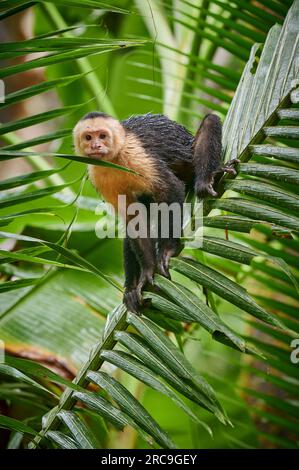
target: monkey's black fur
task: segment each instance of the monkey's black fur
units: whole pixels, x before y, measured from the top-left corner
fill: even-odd
[[[214,175],[215,171],[220,168],[221,156],[221,151],[222,127],[220,119],[215,115],[209,114],[205,117],[200,126],[195,137],[183,126],[171,120],[164,115],[146,114],[147,115],[134,116],[122,121],[122,125],[127,131],[135,134],[141,142],[147,154],[155,159],[159,165],[160,172],[167,167],[173,174],[186,184],[187,189],[194,189],[197,195],[202,198],[208,195],[216,195],[213,189]]]
[[[81,118],[81,122],[82,121],[89,119],[93,119],[99,117],[105,118],[109,118],[110,116],[107,114],[103,112],[101,112],[93,111],[88,113]]]
[[[192,134],[183,126],[171,120],[167,116],[156,114],[145,114],[131,117],[121,122],[126,130],[134,133],[142,143],[143,146],[148,154],[158,158],[169,165],[173,159],[177,159],[181,161],[192,161],[192,146],[194,138]]]

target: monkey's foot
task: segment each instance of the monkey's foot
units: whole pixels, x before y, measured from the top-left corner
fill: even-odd
[[[198,197],[201,199],[208,196],[217,197],[218,195],[214,188],[215,180],[215,176],[217,182],[224,173],[228,173],[236,177],[237,172],[234,166],[239,163],[240,163],[240,159],[233,159],[218,167],[212,174],[208,182],[204,182],[200,181],[196,182],[195,187],[195,191]]]
[[[138,315],[141,315],[141,309],[143,304],[142,291],[145,285],[148,284],[153,285],[154,268],[150,268],[145,270],[141,273],[139,281],[136,287],[130,289],[130,290],[126,289],[124,296],[123,301],[128,310]]]
[[[140,315],[140,310],[142,306],[142,299],[140,293],[137,288],[135,288],[131,290],[124,293],[123,302],[128,310],[138,315]]]
[[[139,281],[137,287],[141,295],[142,290],[144,286],[148,283],[148,284],[153,285],[154,283],[154,278],[155,268],[153,267],[149,267],[151,268],[144,269],[142,270]]]
[[[225,172],[235,176],[237,175],[237,172],[235,168],[233,167],[237,164],[241,162],[239,159],[234,159],[230,160],[223,165],[218,168],[213,174],[214,175],[220,174]]]
[[[169,264],[171,257],[180,255],[178,254],[183,250],[183,245],[180,240],[181,239],[173,239],[171,246],[163,250],[158,257],[157,268],[158,273],[165,277],[169,279],[171,279],[171,277],[169,271]]]
[[[157,269],[158,273],[165,277],[169,279],[171,279],[169,271],[169,262],[170,256],[167,256],[164,252],[159,261],[158,260]]]
[[[217,197],[218,193],[215,191],[213,187],[214,183],[214,175],[213,175],[208,182],[197,182],[195,185],[195,192],[199,199],[201,199],[208,196]]]

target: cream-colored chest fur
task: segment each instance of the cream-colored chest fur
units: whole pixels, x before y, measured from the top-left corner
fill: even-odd
[[[126,141],[118,157],[112,162],[135,171],[138,175],[112,168],[90,165],[89,168],[89,174],[91,181],[94,186],[101,194],[105,200],[111,204],[117,209],[118,195],[125,195],[127,198],[127,205],[135,201],[137,195],[146,192],[154,192],[160,182],[155,163],[151,157],[146,154],[142,146],[136,137],[132,134],[127,134]]]

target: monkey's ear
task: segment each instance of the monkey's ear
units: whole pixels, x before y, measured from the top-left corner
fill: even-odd
[[[75,134],[76,136],[78,132],[80,127],[80,122],[81,121],[77,122],[73,128],[73,132],[72,133],[75,138]]]

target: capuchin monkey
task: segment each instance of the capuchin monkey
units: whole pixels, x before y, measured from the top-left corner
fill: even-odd
[[[233,160],[221,166],[221,149],[222,127],[220,119],[216,115],[208,114],[203,120],[195,136],[182,126],[163,115],[149,114],[131,117],[121,122],[104,113],[90,111],[75,126],[73,134],[76,153],[116,164],[134,171],[128,172],[109,167],[89,165],[89,175],[92,183],[97,191],[118,211],[118,195],[125,195],[127,208],[131,203],[142,202],[146,208],[145,235],[134,238],[129,236],[128,229],[124,243],[124,255],[125,285],[124,302],[128,310],[139,314],[142,303],[142,290],[146,283],[153,283],[153,276],[157,272],[169,278],[169,261],[172,256],[178,255],[182,248],[180,238],[182,227],[181,221],[179,232],[174,235],[173,218],[170,210],[169,221],[169,237],[164,239],[159,231],[157,238],[150,237],[150,204],[154,202],[170,204],[177,202],[182,209],[187,189],[193,189],[198,197],[217,196],[213,186],[215,176],[226,172],[235,175],[236,171],[233,166],[238,160]],[[132,217],[124,213],[127,228]]]

